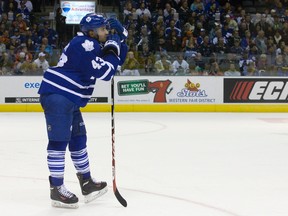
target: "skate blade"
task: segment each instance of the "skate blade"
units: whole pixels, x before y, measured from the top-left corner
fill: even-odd
[[[88,203],[96,199],[105,194],[108,190],[108,188],[106,187],[102,189],[103,190],[92,192],[91,194],[84,196],[84,202],[87,203]]]
[[[76,209],[79,207],[78,204],[79,203],[75,203],[69,204],[63,203],[59,201],[52,201],[51,204],[53,207],[60,208]]]

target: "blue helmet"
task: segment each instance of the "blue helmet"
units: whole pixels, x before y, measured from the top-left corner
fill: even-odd
[[[108,23],[105,18],[101,15],[99,15],[95,13],[88,13],[81,19],[80,24],[80,28],[83,33],[87,33],[90,30],[94,30],[100,27],[102,27],[108,25]]]

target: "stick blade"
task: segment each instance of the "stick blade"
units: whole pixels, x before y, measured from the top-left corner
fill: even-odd
[[[114,193],[117,199],[120,203],[122,206],[127,207],[127,201],[122,197],[117,188],[115,188]]]

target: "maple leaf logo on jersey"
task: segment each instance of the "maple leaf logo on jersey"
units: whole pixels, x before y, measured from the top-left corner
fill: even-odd
[[[92,51],[94,48],[94,43],[91,41],[87,40],[86,39],[84,43],[82,43],[82,47],[86,50],[84,51]]]

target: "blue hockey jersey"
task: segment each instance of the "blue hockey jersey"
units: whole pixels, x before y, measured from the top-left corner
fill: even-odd
[[[49,68],[44,74],[38,93],[41,94],[49,94],[54,93],[63,95],[78,105],[84,107],[88,102],[92,95],[97,78],[98,79],[109,81],[114,74],[121,60],[117,56],[110,54],[103,56],[100,44],[96,39],[86,36],[82,33],[78,33],[78,35],[71,40],[69,44],[65,47],[57,65],[57,66]]]

